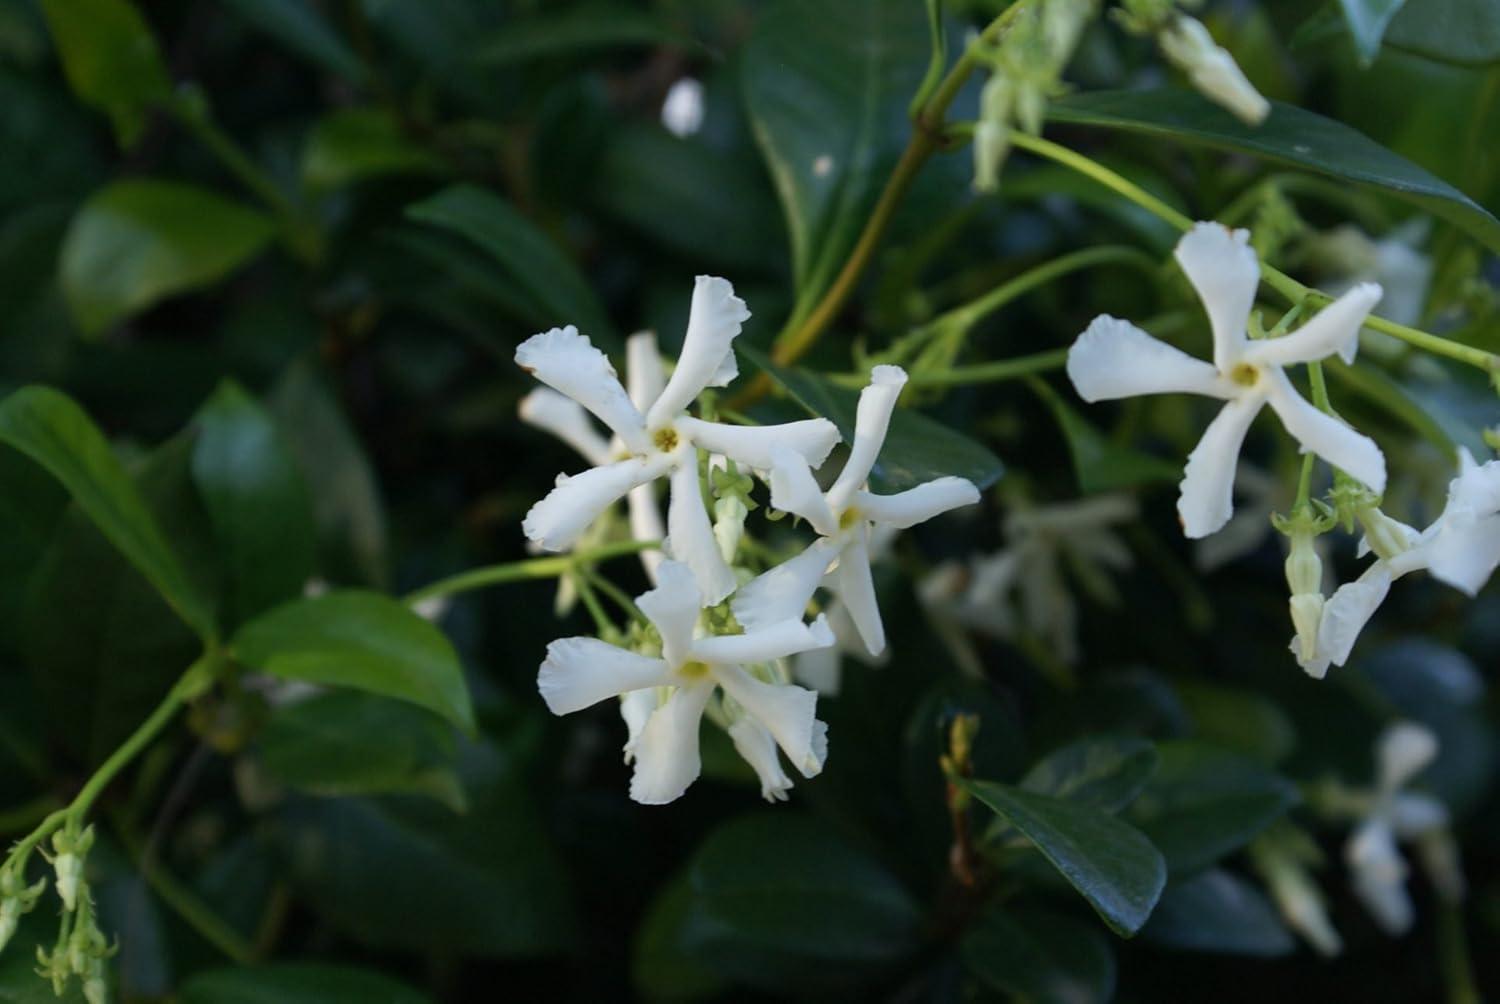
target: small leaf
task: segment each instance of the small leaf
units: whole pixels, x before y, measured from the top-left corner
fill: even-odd
[[[225,381],[197,414],[198,437],[193,456],[193,476],[214,526],[226,577],[224,610],[227,624],[236,625],[278,603],[299,596],[315,565],[315,535],[309,494],[294,460],[269,415],[235,383]]]
[[[990,989],[1042,1004],[1103,1004],[1113,999],[1117,967],[1110,947],[1093,925],[1052,913],[991,909],[965,936],[959,948],[965,967]]]
[[[1204,868],[1246,844],[1299,800],[1294,785],[1254,760],[1201,742],[1181,740],[1158,743],[1159,763],[1156,774],[1131,807],[1128,817],[1160,848],[1174,877]]]
[[[272,237],[275,227],[267,216],[194,186],[154,180],[136,179],[115,182],[97,191],[82,206],[72,222],[61,249],[59,269],[68,306],[83,333],[94,335],[166,297],[215,283],[257,255]]]
[[[610,350],[620,341],[604,309],[579,270],[545,234],[496,195],[470,185],[455,185],[407,208],[408,217],[455,233],[478,245],[510,277],[517,281],[527,296],[527,322],[537,326],[560,326],[574,324],[597,344]]]
[[[365,68],[354,50],[329,24],[309,0],[225,0],[226,4],[245,20],[313,63],[351,81],[360,82],[365,77]]]
[[[85,513],[124,556],[146,577],[173,609],[204,640],[215,634],[211,606],[188,576],[133,483],[97,427],[72,399],[50,387],[28,386],[13,393],[0,404],[0,440],[27,455],[56,477]]]
[[[601,49],[658,45],[702,48],[692,38],[676,30],[671,23],[656,13],[619,6],[585,6],[555,13],[536,14],[510,20],[496,36],[482,40],[477,44],[473,58],[477,63],[489,67],[511,65],[541,58],[586,53]]]
[[[1053,413],[1066,439],[1080,489],[1085,495],[1160,481],[1177,481],[1183,476],[1181,467],[1154,456],[1112,443],[1047,384],[1039,379],[1027,382]]]
[[[40,0],[70,87],[82,102],[110,116],[119,145],[130,148],[140,136],[151,104],[170,98],[172,86],[151,31],[130,0]]]
[[[983,780],[964,783],[964,788],[1027,838],[1094,908],[1110,927],[1126,938],[1134,934],[1148,919],[1166,881],[1166,866],[1161,854],[1139,830],[1095,808]]]
[[[405,700],[438,713],[471,735],[475,731],[474,717],[461,666],[451,644],[439,630],[395,600],[377,593],[349,590],[292,602],[275,608],[243,626],[232,638],[231,651],[239,661],[276,676],[331,686],[346,687]]]
[[[183,1004],[430,1004],[430,998],[384,975],[371,971],[339,966],[303,963],[278,963],[256,966],[225,968],[198,973],[185,982],[177,999]]]
[[[436,156],[409,138],[389,111],[376,108],[351,108],[335,111],[321,118],[310,131],[303,154],[301,173],[303,183],[310,189],[328,191],[370,178],[398,174],[431,174],[444,172],[444,165]]]
[[[1001,461],[983,445],[917,412],[898,408],[893,416],[885,443],[871,474],[871,486],[882,492],[897,492],[948,474],[964,477],[983,490],[999,479],[1004,469]],[[859,392],[833,384],[805,370],[776,367],[759,352],[740,343],[735,350],[767,374],[811,415],[827,418],[835,424],[846,442],[852,442]]]
[[[1157,756],[1154,745],[1143,739],[1126,736],[1088,737],[1049,754],[1030,768],[1020,782],[1020,787],[1028,791],[1070,801],[1113,813],[1127,806],[1145,786],[1156,766]]]
[[[1409,202],[1460,227],[1492,250],[1500,251],[1500,220],[1454,187],[1346,125],[1294,106],[1274,102],[1270,116],[1258,126],[1249,126],[1191,90],[1159,89],[1146,91],[1107,91],[1078,93],[1048,104],[1048,120],[1060,123],[1111,128],[1247,155],[1374,187]]]
[[[1294,941],[1271,904],[1256,887],[1238,876],[1221,869],[1210,869],[1181,882],[1172,882],[1164,892],[1150,920],[1141,933],[1142,939],[1168,948],[1260,957],[1289,955],[1295,948]]]
[[[1379,52],[1382,39],[1391,20],[1407,0],[1339,0],[1340,6],[1362,64],[1367,67]]]

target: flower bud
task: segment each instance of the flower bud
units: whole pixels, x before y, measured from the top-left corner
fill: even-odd
[[[1325,603],[1322,593],[1304,593],[1291,596],[1289,604],[1291,617],[1296,633],[1297,654],[1302,662],[1312,662],[1317,654],[1317,639]]]
[[[748,509],[741,498],[736,495],[726,495],[715,502],[715,517],[713,531],[721,555],[727,563],[733,563],[740,542],[743,536]]]
[[[1414,535],[1410,527],[1388,516],[1375,505],[1356,509],[1356,517],[1365,533],[1365,539],[1371,550],[1382,560],[1390,561],[1411,548]]]
[[[23,912],[21,903],[19,899],[7,898],[0,905],[0,951],[2,951],[16,932]]]
[[[1315,536],[1310,530],[1297,527],[1289,533],[1290,550],[1284,566],[1287,581],[1291,595],[1322,594],[1322,564],[1314,545]]]
[[[1230,111],[1247,124],[1258,124],[1265,119],[1271,109],[1268,101],[1255,90],[1227,50],[1217,45],[1202,23],[1191,17],[1180,15],[1170,21],[1156,37],[1163,55],[1187,74],[1194,87],[1206,97]]]

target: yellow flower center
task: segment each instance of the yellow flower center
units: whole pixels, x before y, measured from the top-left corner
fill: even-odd
[[[847,530],[854,526],[862,517],[858,509],[854,506],[850,506],[841,513],[839,519],[839,526],[840,530]]]
[[[669,426],[656,431],[652,438],[653,443],[658,450],[669,453],[677,448],[679,441],[677,431]]]
[[[683,664],[678,671],[679,675],[687,679],[694,680],[702,679],[708,676],[709,672],[709,668],[707,664],[697,661],[690,661]]]
[[[1260,377],[1259,368],[1248,362],[1242,362],[1235,365],[1230,372],[1229,376],[1234,383],[1246,387],[1253,387],[1258,381]]]

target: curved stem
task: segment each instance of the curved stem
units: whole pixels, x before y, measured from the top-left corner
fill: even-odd
[[[429,599],[507,583],[537,579],[555,578],[582,564],[589,564],[660,547],[660,541],[621,541],[580,553],[526,560],[485,567],[456,574],[429,584],[406,595],[402,602],[410,605]]]
[[[915,387],[943,387],[995,382],[1020,378],[1066,366],[1068,348],[1061,348],[1028,355],[967,366],[955,367],[942,371],[923,373],[914,373],[909,377],[908,384]]]

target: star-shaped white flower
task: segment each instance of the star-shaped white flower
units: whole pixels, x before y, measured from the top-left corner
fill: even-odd
[[[697,277],[683,349],[671,377],[643,413],[621,385],[609,360],[572,326],[537,334],[516,348],[516,362],[546,384],[586,408],[612,430],[629,456],[571,476],[560,476],[556,487],[529,511],[522,525],[527,536],[551,551],[567,550],[607,507],[631,490],[665,476],[670,479],[666,551],[692,569],[708,606],[719,602],[735,589],[735,577],[719,551],[700,488],[698,449],[721,454],[755,471],[771,468],[773,450],[791,450],[813,467],[821,463],[838,439],[837,428],[823,418],[762,427],[736,426],[688,417],[686,410],[705,387],[726,385],[738,374],[732,343],[750,314],[727,280],[702,275]]]
[[[1217,223],[1198,223],[1178,244],[1174,255],[1208,312],[1214,343],[1214,363],[1196,359],[1126,322],[1106,315],[1096,318],[1070,349],[1066,370],[1080,396],[1091,402],[1157,393],[1186,392],[1222,399],[1226,403],[1189,456],[1177,508],[1187,537],[1200,538],[1219,530],[1233,514],[1232,491],[1238,455],[1251,421],[1268,403],[1304,451],[1314,453],[1381,493],[1387,476],[1383,454],[1372,440],[1312,406],[1300,396],[1282,367],[1322,359],[1357,347],[1358,330],[1380,295],[1380,287],[1369,282],[1356,286],[1291,334],[1266,340],[1249,340],[1247,327],[1259,280],[1259,266],[1245,230],[1230,231]]]
[[[730,605],[738,620],[748,630],[800,616],[826,574],[830,575],[829,585],[846,608],[869,654],[879,655],[886,643],[870,566],[870,532],[876,524],[905,529],[954,508],[975,503],[980,497],[977,487],[967,479],[948,475],[889,496],[869,493],[865,484],[883,446],[895,405],[908,376],[900,367],[884,365],[873,368],[870,384],[861,392],[857,410],[854,439],[842,472],[826,493],[821,491],[804,457],[785,449],[775,450],[770,478],[772,507],[804,518],[819,536],[802,554],[779,565],[739,590]]]
[[[627,722],[636,714],[640,722],[628,745],[635,764],[630,797],[645,804],[662,804],[679,798],[700,773],[699,723],[716,688],[723,690],[732,719],[731,738],[761,777],[764,796],[773,801],[791,785],[767,741],[768,736],[805,778],[819,774],[826,756],[826,726],[815,718],[816,693],[795,685],[764,682],[744,668],[834,643],[824,618],[805,624],[798,615],[734,635],[698,636],[703,599],[691,571],[683,563],[668,560],[658,567],[658,586],[637,598],[637,605],[659,632],[662,644],[661,658],[648,657],[589,637],[572,637],[551,642],[538,676],[538,688],[549,709],[560,716],[630,692],[657,697],[652,701],[633,696]]]

